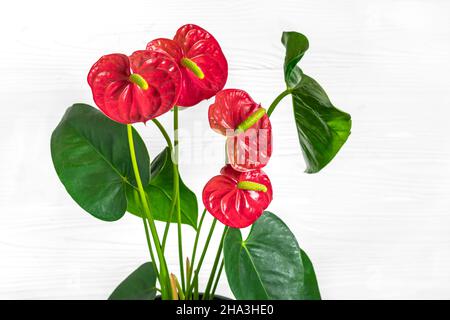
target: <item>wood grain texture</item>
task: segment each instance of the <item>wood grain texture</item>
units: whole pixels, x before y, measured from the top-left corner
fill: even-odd
[[[83,212],[67,194],[54,172],[49,149],[50,135],[68,106],[75,102],[93,103],[85,77],[89,68],[101,55],[113,52],[130,53],[145,46],[149,40],[161,36],[170,37],[181,24],[193,22],[211,31],[221,43],[230,65],[228,88],[237,87],[248,91],[254,99],[267,106],[283,88],[282,70],[283,50],[280,40],[282,30],[300,31],[310,38],[310,49],[302,61],[302,68],[323,86],[336,106],[353,115],[352,135],[335,160],[317,175],[303,174],[304,163],[300,155],[289,100],[284,100],[273,115],[274,155],[266,170],[274,186],[274,199],[270,208],[289,225],[314,263],[324,299],[383,299],[450,298],[450,146],[448,133],[450,109],[450,2],[441,0],[260,1],[136,1],[109,1],[42,1],[10,2],[1,9],[2,49],[0,53],[0,165],[0,298],[39,299],[105,299],[124,277],[148,258],[141,221],[130,215],[115,223],[101,222]],[[181,171],[184,179],[199,195],[207,180],[219,171],[223,158],[223,138],[207,128],[207,101],[190,110],[181,112]],[[165,146],[157,130],[151,124],[138,127],[153,157]],[[176,238],[173,232],[167,252],[171,269],[177,268]],[[217,292],[226,295],[231,294],[223,277]],[[184,243],[193,241],[193,232],[186,227]],[[215,249],[211,250],[204,269],[210,269]],[[170,115],[164,115],[161,122],[170,126]],[[199,279],[205,284],[207,274]]]

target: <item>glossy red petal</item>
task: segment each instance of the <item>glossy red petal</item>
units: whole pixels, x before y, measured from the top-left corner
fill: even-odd
[[[269,179],[263,171],[257,170],[250,172],[241,173],[234,170],[228,165],[221,170],[221,175],[215,176],[205,185],[202,196],[205,207],[214,217],[226,225],[235,228],[243,228],[249,226],[257,220],[268,206],[272,200],[272,187]],[[267,187],[267,192],[248,190],[242,190],[237,187],[239,181],[250,181],[263,184]]]
[[[89,72],[87,80],[89,85],[92,86],[96,77],[100,74],[104,73],[109,74],[109,76],[104,74],[104,78],[106,79],[108,78],[113,80],[120,76],[128,78],[130,72],[129,68],[130,66],[129,61],[127,56],[122,54],[110,54],[101,57],[92,67]]]
[[[182,87],[177,104],[181,106],[189,107],[213,96],[225,86],[228,74],[228,67],[226,59],[218,43],[211,34],[202,28],[192,24],[188,24],[180,28],[175,35],[174,40],[166,39],[157,39],[150,42],[147,46],[147,50],[156,50],[167,53],[178,63],[182,74]],[[200,79],[190,70],[181,63],[182,58],[188,58],[197,64],[204,74],[204,78]]]
[[[224,87],[228,76],[228,66],[227,61],[218,42],[209,32],[198,26],[193,24],[187,24],[178,29],[174,39],[181,47],[185,56],[195,62],[202,70],[205,76],[204,79],[199,79],[190,71],[184,68],[187,73],[183,74],[191,79],[191,87],[196,85],[200,90],[195,97],[190,97],[188,92],[182,92],[180,95],[180,106],[183,102],[187,106],[193,105],[204,99],[208,99],[213,96]]]
[[[148,118],[152,119],[170,110],[177,102],[181,88],[181,74],[178,65],[164,54],[145,50],[134,52],[130,57],[131,65],[133,72],[141,75],[147,82],[149,86],[149,90],[141,90],[138,86],[134,85],[149,101]]]
[[[119,94],[127,86],[130,73],[130,67],[128,57],[122,54],[110,54],[102,57],[93,65],[88,74],[87,80],[92,90],[94,100],[98,107],[110,117],[111,117],[105,107],[105,93],[108,91],[113,94]]]
[[[181,63],[181,61],[184,56],[183,52],[181,48],[178,43],[173,40],[169,39],[160,38],[151,41],[147,45],[146,49],[156,51],[167,54],[175,61],[176,61],[180,69],[182,79],[181,84],[180,95],[177,102],[177,105],[182,106],[190,106],[196,104],[203,99],[204,94],[202,88],[196,84],[197,77],[193,75],[191,71],[185,68]]]
[[[171,39],[162,38],[158,38],[158,39],[153,40],[147,44],[146,50],[152,51],[156,51],[167,54],[168,55],[178,63],[183,57],[183,52],[181,48],[178,43]]]
[[[245,120],[260,107],[250,96],[247,92],[237,89],[226,89],[217,93],[215,97],[215,101],[209,108],[208,115],[210,126],[212,129],[224,135],[227,135],[227,129],[230,132],[235,130],[239,124]]]
[[[130,57],[120,54],[104,55],[91,69],[88,76],[88,82],[91,87],[95,103],[107,116],[116,121],[124,124],[139,122],[145,122],[170,110],[178,98],[181,87],[181,75],[177,64],[165,54],[143,50],[133,53]],[[131,71],[140,75],[148,84],[148,89],[144,89],[129,80]]]
[[[233,89],[227,89],[217,93],[214,104],[210,106],[208,115],[211,128],[217,132],[227,136],[227,150],[228,160],[235,170],[244,171],[259,169],[263,168],[268,162],[272,153],[272,132],[270,120],[267,115],[263,115],[255,124],[243,133],[235,134],[234,131],[238,126],[261,107],[243,90]]]

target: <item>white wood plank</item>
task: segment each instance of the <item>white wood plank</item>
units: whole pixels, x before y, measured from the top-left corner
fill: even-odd
[[[450,298],[450,148],[448,131],[450,70],[450,2],[441,0],[261,1],[222,1],[193,0],[184,2],[169,0],[163,2],[133,1],[132,5],[119,1],[64,2],[48,1],[9,2],[3,6],[0,15],[2,46],[0,53],[0,166],[0,298],[39,299],[104,299],[129,272],[148,258],[141,222],[130,215],[115,223],[101,222],[84,213],[65,192],[52,167],[49,146],[50,134],[67,107],[77,101],[93,103],[86,81],[87,71],[100,55],[112,52],[128,53],[143,48],[150,39],[162,36],[170,37],[180,25],[193,21],[212,32],[221,43],[229,62],[230,74],[227,86],[245,89],[266,107],[283,88],[282,72],[283,52],[279,37],[284,29],[304,32],[310,39],[311,48],[302,61],[303,69],[321,83],[337,106],[353,114],[353,128],[351,138],[331,165],[315,176],[303,174],[304,163],[300,155],[289,100],[283,101],[273,115],[275,150],[267,171],[273,181],[275,196],[270,208],[286,221],[314,262],[324,298],[339,299]],[[182,132],[182,177],[199,195],[206,181],[218,172],[222,161],[223,139],[207,127],[207,101],[181,114]],[[150,125],[138,127],[153,156],[165,145],[157,131]],[[173,233],[168,251],[170,269],[177,268],[176,239]],[[224,277],[217,291],[231,296]],[[193,242],[193,232],[185,228],[185,243]],[[214,253],[211,249],[204,270],[210,269]],[[169,126],[170,120],[167,114],[161,120]],[[206,282],[206,273],[200,280]]]

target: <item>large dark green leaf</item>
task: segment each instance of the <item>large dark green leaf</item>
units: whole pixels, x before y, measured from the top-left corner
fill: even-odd
[[[326,166],[334,157],[346,141],[350,134],[351,126],[351,119],[350,115],[334,107],[327,95],[320,85],[312,78],[304,74],[297,64],[303,56],[309,45],[306,37],[300,33],[294,32],[284,32],[282,38],[282,42],[286,48],[286,54],[284,66],[284,71],[285,81],[289,91],[292,95],[295,119],[300,143],[305,161],[307,165],[306,173],[316,173]]]
[[[130,274],[126,279],[122,281],[119,285],[113,292],[108,299],[111,300],[154,300],[156,293],[156,277],[152,263],[153,262],[147,262],[142,265],[137,269]]]
[[[300,82],[292,92],[294,115],[299,139],[303,154],[307,165],[306,173],[316,173],[326,166],[335,156],[346,141],[350,134],[351,126],[351,119],[350,115],[335,108],[322,88],[316,81],[307,75],[303,74]]]
[[[107,221],[113,221],[122,217],[127,209],[126,188],[136,184],[130,158],[126,125],[120,124],[111,120],[96,109],[88,105],[82,104],[75,104],[67,110],[61,121],[53,133],[51,139],[51,152],[54,166],[58,175],[71,197],[85,210],[97,218]],[[144,143],[136,131],[134,131],[134,140],[141,177],[144,184],[149,184],[149,157]]]
[[[253,225],[247,239],[243,241],[240,229],[229,229],[224,241],[224,248],[225,268],[229,284],[232,291],[237,299],[253,299],[257,300],[288,299],[320,299],[319,289],[313,268],[309,259],[299,246],[294,236],[287,226],[277,217],[273,213],[266,211]]]
[[[150,184],[145,187],[146,192],[149,199],[150,208],[155,219],[162,221],[168,221],[170,217],[171,207],[173,196],[173,178],[174,172],[170,149],[166,148],[151,162],[151,177]],[[197,226],[198,208],[197,199],[195,195],[184,183],[180,177],[180,184],[181,222],[184,224],[191,225],[195,230]],[[127,210],[136,215],[141,216],[142,211],[138,203],[134,201],[135,196],[129,192],[128,197],[129,201]],[[177,217],[175,209],[172,215],[171,222],[177,222]]]

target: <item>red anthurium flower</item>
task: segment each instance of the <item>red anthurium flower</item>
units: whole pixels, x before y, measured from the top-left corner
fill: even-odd
[[[244,171],[259,169],[265,166],[269,160],[272,153],[272,144],[271,123],[263,108],[252,99],[246,91],[235,89],[228,89],[220,91],[216,96],[214,104],[210,105],[208,115],[211,128],[219,133],[227,136],[227,153],[229,162],[235,170]]]
[[[206,210],[224,224],[234,228],[243,228],[249,226],[257,220],[268,206],[272,200],[272,188],[271,183],[268,177],[263,171],[259,170],[244,172],[235,171],[229,164],[221,169],[221,175],[215,176],[208,182],[204,188],[202,197]]]
[[[162,38],[156,39],[147,44],[147,50],[160,51],[166,53],[174,59],[179,65],[182,75],[182,87],[179,99],[177,103],[180,106],[192,106],[205,99],[209,99],[225,86],[228,74],[228,68],[226,59],[218,43],[212,35],[200,27],[192,24],[187,24],[178,29],[173,40]]]
[[[126,124],[138,122],[145,122],[158,116],[170,110],[176,104],[181,88],[181,73],[176,63],[168,56],[159,52],[154,52],[143,50],[134,52],[130,57],[122,54],[112,54],[103,56],[92,66],[87,79],[92,90],[95,103],[110,118],[118,122]]]

